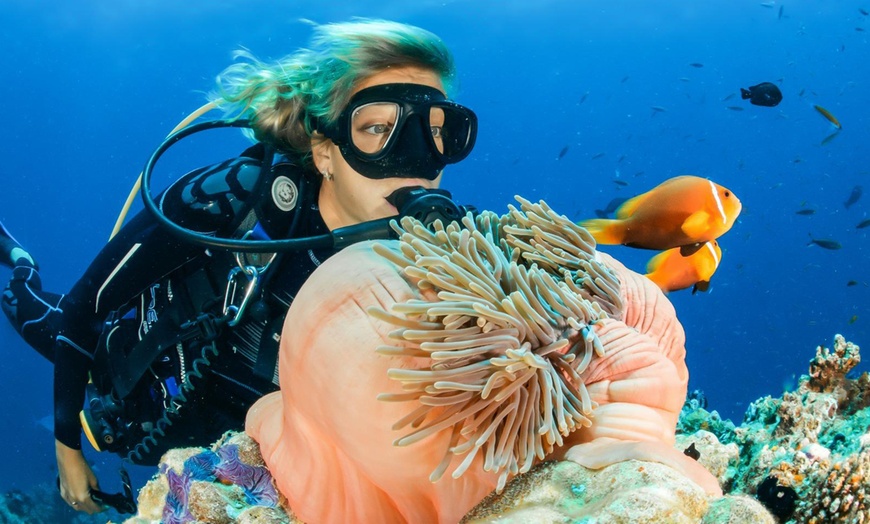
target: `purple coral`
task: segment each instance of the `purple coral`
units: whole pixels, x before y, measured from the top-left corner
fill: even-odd
[[[221,459],[217,454],[209,450],[205,451],[187,459],[184,464],[184,471],[192,480],[211,481],[215,481],[215,469]]]
[[[163,466],[161,468],[166,476],[169,485],[169,489],[166,498],[166,502],[163,510],[162,521],[165,524],[183,524],[191,522],[195,520],[188,508],[188,495],[191,479],[185,472],[178,474],[170,468]]]
[[[166,476],[169,486],[161,522],[168,524],[186,524],[196,520],[190,511],[188,494],[193,481],[219,482],[238,486],[244,491],[247,504],[254,506],[276,507],[278,503],[278,494],[273,484],[271,475],[265,467],[248,465],[240,460],[238,445],[225,445],[216,452],[206,450],[185,460],[182,473],[179,474],[165,465],[161,465],[161,472]]]
[[[278,494],[272,482],[271,474],[265,467],[246,464],[239,459],[238,445],[227,445],[217,450],[220,460],[215,469],[215,474],[218,480],[236,485],[243,488],[248,504],[271,507],[275,507],[278,503]]]

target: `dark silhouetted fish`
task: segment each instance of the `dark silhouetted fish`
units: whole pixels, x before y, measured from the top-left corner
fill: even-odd
[[[863,187],[859,185],[854,187],[848,199],[844,203],[844,205],[847,209],[857,202],[861,198],[863,191]]]
[[[784,5],[781,5],[778,12],[778,17],[777,15],[778,20],[782,18],[784,9]]]
[[[621,79],[620,83],[624,83],[628,81],[630,77],[629,76],[625,76]]]
[[[796,211],[796,214],[800,215],[807,216],[815,214],[816,211],[813,209],[803,209]]]
[[[730,93],[721,99],[721,101],[726,101],[731,99],[734,98],[735,94],[736,93]]]
[[[744,108],[737,106],[727,106],[727,109],[734,111],[743,111],[744,109]]]
[[[748,89],[740,88],[742,99],[749,99],[751,104],[760,106],[773,107],[779,104],[782,99],[782,94],[780,90],[775,84],[768,82],[764,82],[757,85],[749,87]]]
[[[561,150],[558,155],[557,160],[561,160],[567,153],[569,149],[569,147],[570,146],[566,145]]]
[[[600,152],[595,154],[589,159],[594,160],[604,157],[607,154],[604,152]]]
[[[613,212],[621,206],[629,198],[613,198],[607,205],[604,210],[600,210],[596,209],[594,212],[598,218],[611,218]]]
[[[827,136],[820,142],[819,146],[824,146],[828,144],[832,141],[837,137],[841,130],[837,129],[832,133]]]
[[[831,250],[838,250],[842,248],[842,245],[838,242],[834,240],[828,239],[817,239],[810,236],[811,239],[807,246],[816,245],[824,249]]]
[[[582,104],[587,98],[589,94],[589,93],[587,90],[581,97],[578,103],[578,104]]]
[[[859,8],[859,12],[863,15],[866,16],[870,15],[870,12],[869,12],[862,8]]]
[[[627,186],[628,184],[628,182],[618,179],[614,179],[613,182],[617,185],[623,187]]]
[[[867,219],[863,220],[857,224],[856,229],[861,229],[865,228],[870,227],[870,219]]]
[[[859,283],[858,282],[854,280],[851,280],[847,282],[846,286],[849,287],[855,286]]]
[[[856,26],[855,31],[860,32],[865,32],[865,29],[861,27],[857,27]]]
[[[703,68],[705,64],[697,62],[694,62],[689,64],[691,67],[698,68]]]

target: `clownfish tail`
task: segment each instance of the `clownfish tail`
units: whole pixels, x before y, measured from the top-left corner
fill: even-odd
[[[586,229],[595,239],[598,244],[609,245],[618,245],[623,243],[624,232],[620,225],[622,221],[611,219],[600,219],[596,218],[578,222],[578,225]]]

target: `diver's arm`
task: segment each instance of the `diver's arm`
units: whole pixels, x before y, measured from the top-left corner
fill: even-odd
[[[61,497],[76,510],[92,514],[100,512],[105,509],[92,500],[90,496],[90,490],[99,490],[99,484],[95,475],[83,455],[81,449],[74,449],[67,446],[60,441],[56,441],[56,453],[59,475],[58,480]]]
[[[88,380],[88,374],[92,361],[91,357],[77,344],[68,339],[65,335],[60,335],[55,343],[54,368],[54,431],[56,439],[72,449],[81,449],[81,426],[79,418],[79,414],[84,402],[85,390]]]

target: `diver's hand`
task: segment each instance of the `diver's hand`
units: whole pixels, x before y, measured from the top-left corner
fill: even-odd
[[[56,453],[59,475],[59,488],[61,496],[73,509],[91,514],[97,513],[106,510],[90,498],[90,489],[99,489],[98,480],[89,465],[86,461],[81,450],[71,448],[56,440]]]

